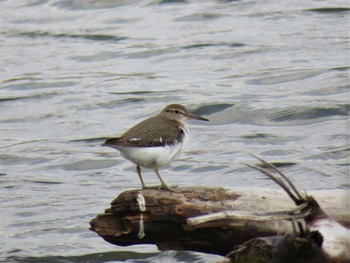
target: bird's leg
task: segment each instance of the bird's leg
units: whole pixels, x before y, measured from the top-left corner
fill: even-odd
[[[141,175],[141,168],[138,164],[136,167],[136,170],[142,185],[142,189],[146,189],[147,188],[145,184],[144,183],[143,179]]]
[[[158,177],[161,183],[161,188],[166,190],[178,193],[182,193],[181,192],[173,189],[166,184],[161,177],[158,170],[158,165],[156,164],[154,164],[154,170]]]

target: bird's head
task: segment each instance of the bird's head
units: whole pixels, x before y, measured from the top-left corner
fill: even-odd
[[[195,119],[205,121],[209,121],[209,120],[203,117],[196,115],[190,113],[187,108],[179,104],[173,104],[165,107],[160,114],[164,115],[165,116],[171,120],[180,122],[184,122],[189,119]]]

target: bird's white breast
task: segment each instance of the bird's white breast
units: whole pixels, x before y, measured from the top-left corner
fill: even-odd
[[[137,164],[143,167],[149,168],[153,168],[154,164],[156,164],[160,167],[164,166],[168,164],[173,160],[179,157],[183,151],[184,151],[188,144],[189,139],[189,135],[187,130],[183,129],[184,133],[182,141],[169,145],[164,146],[152,147],[118,147],[118,150],[121,152],[122,156],[136,164]]]

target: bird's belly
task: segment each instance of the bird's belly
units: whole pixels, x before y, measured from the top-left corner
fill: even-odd
[[[178,144],[169,145],[162,147],[124,147],[117,149],[121,151],[122,156],[136,164],[148,168],[153,168],[156,163],[160,167],[166,165],[176,158],[182,153],[184,144],[180,143],[176,143]]]

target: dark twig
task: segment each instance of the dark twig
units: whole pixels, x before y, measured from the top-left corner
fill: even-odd
[[[255,155],[251,154],[250,155],[252,156],[262,162],[262,163],[276,172],[285,180],[294,192],[296,196],[297,196],[299,200],[303,200],[304,199],[297,189],[296,188],[294,184],[289,180],[287,176],[283,173],[276,167],[272,164],[265,161],[259,157]]]
[[[278,178],[274,177],[274,176],[263,169],[249,164],[244,164],[247,166],[254,169],[259,171],[266,175],[267,176],[275,182],[281,187],[285,190],[285,191],[296,204],[299,200],[283,181]]]

